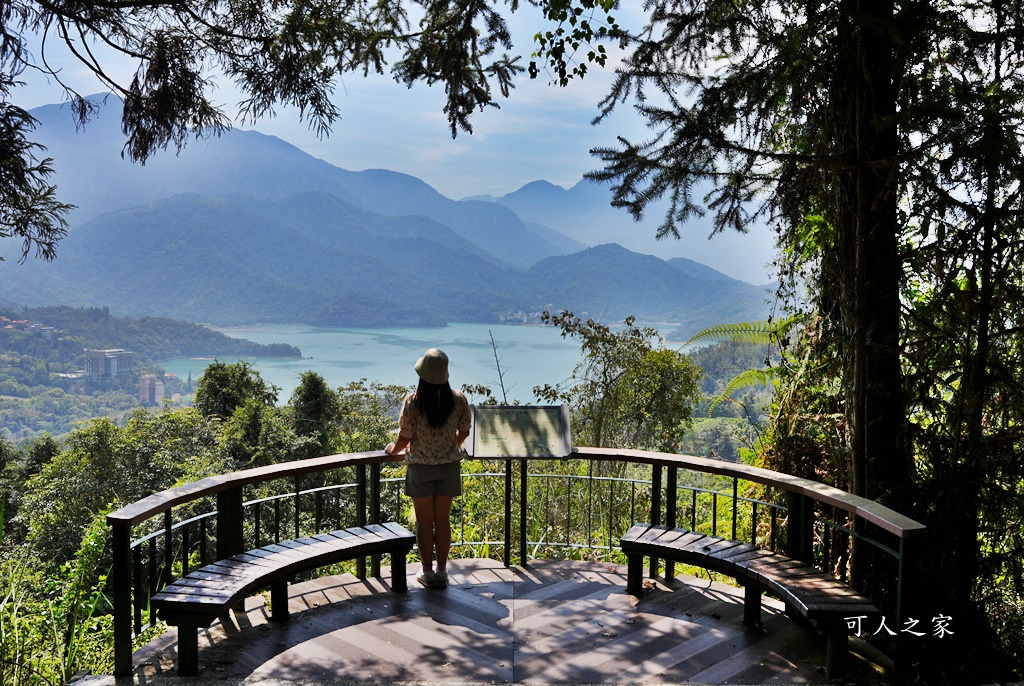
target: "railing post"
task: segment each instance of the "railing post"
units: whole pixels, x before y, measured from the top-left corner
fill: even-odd
[[[111,589],[113,608],[114,639],[113,643],[114,661],[114,677],[130,676],[132,672],[132,592],[129,566],[131,525],[117,523],[112,525],[112,550]]]
[[[520,554],[519,561],[520,565],[525,565],[527,561],[528,551],[528,532],[527,527],[528,501],[528,461],[525,459],[520,459],[520,510],[519,514],[520,524]]]
[[[789,491],[787,494],[788,506],[787,541],[787,554],[791,557],[809,564],[813,564],[813,526],[814,520],[813,501],[800,493]]]
[[[512,460],[505,460],[505,492],[504,533],[504,563],[507,568],[511,566],[511,547],[512,503],[513,478],[512,471]]]
[[[901,537],[899,543],[898,572],[896,594],[896,619],[895,626],[902,626],[908,617],[924,615],[921,606],[922,596],[920,589],[925,585],[921,577],[923,572],[921,568],[923,547],[927,544],[925,537]],[[897,678],[908,677],[914,662],[920,658],[919,643],[907,634],[901,634],[895,641],[894,667]]]
[[[241,486],[222,491],[217,494],[217,559],[222,560],[245,551],[243,532],[243,495]]]

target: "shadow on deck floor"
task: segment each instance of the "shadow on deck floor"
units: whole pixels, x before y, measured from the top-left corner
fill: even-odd
[[[241,685],[364,686],[368,681],[395,684],[483,683],[607,684],[674,683],[735,684],[824,684],[824,641],[808,626],[784,616],[781,603],[765,598],[762,627],[755,629],[742,625],[742,588],[682,575],[668,584],[655,580],[639,602],[625,594],[625,566],[596,562],[537,560],[524,567],[505,568],[500,562],[484,559],[452,560],[448,589],[421,589],[410,576],[410,592],[396,595],[379,579],[360,580],[350,575],[326,577],[293,585],[290,590],[291,622],[270,625],[263,597],[249,598],[245,613],[235,613],[231,621],[217,623],[200,637],[200,678],[175,678],[176,632],[171,629],[134,654],[134,680],[88,676],[80,686],[146,685],[165,686]],[[885,657],[855,639],[845,684],[884,684]]]

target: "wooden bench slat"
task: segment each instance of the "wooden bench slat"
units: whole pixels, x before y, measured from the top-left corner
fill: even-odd
[[[870,601],[841,581],[807,563],[743,542],[661,526],[638,524],[629,529],[620,540],[621,551],[628,557],[627,592],[638,595],[642,592],[643,557],[661,558],[699,566],[733,576],[745,587],[744,622],[759,624],[761,593],[767,592],[780,598],[792,609],[827,629],[829,655],[845,654],[848,642],[847,631],[849,616],[877,617],[882,615]],[[843,658],[837,657],[837,665],[841,664]]]
[[[274,544],[257,549],[265,557],[274,557],[274,559],[300,559],[306,557],[302,548],[292,548],[280,546]],[[252,551],[253,554],[257,554],[257,551]]]
[[[200,569],[206,570],[212,573],[218,573],[224,576],[228,576],[246,578],[251,577],[254,573],[251,566],[235,561],[225,560],[209,564]]]
[[[649,527],[638,539],[638,543],[655,543],[661,536],[666,534],[667,532],[656,527]]]
[[[707,545],[703,548],[704,554],[723,560],[727,559],[726,554],[729,551],[741,546],[747,545],[738,541],[724,539]]]
[[[168,624],[179,626],[179,674],[195,675],[198,671],[198,645],[197,630],[252,593],[266,587],[271,587],[272,617],[275,621],[287,618],[287,582],[298,573],[353,558],[388,553],[392,554],[392,587],[397,592],[406,591],[405,556],[413,547],[415,536],[399,524],[392,523],[345,529],[282,541],[234,555],[191,572],[154,595],[150,603]]]
[[[735,564],[740,564],[746,559],[744,556],[762,551],[763,549],[749,543],[735,542],[738,544],[715,553],[716,557],[723,561]]]
[[[622,542],[635,542],[649,527],[643,524],[636,524],[630,528],[627,532],[623,534],[620,540],[620,546]]]
[[[387,522],[380,524],[375,524],[370,526],[378,526],[385,529],[394,537],[402,537],[409,533],[405,528],[396,522]]]
[[[211,606],[221,606],[232,597],[230,593],[224,592],[219,594],[203,593],[188,593],[175,591],[162,594],[160,602],[162,607],[166,609],[177,603],[179,604]]]

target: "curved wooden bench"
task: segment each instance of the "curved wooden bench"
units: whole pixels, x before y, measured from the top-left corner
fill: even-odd
[[[744,623],[755,625],[760,623],[761,593],[766,592],[784,601],[788,611],[799,613],[827,635],[826,678],[842,675],[848,650],[850,618],[863,617],[866,622],[879,620],[882,614],[870,601],[842,582],[808,564],[750,544],[681,529],[637,524],[624,534],[619,543],[628,560],[627,592],[639,596],[643,589],[643,557],[649,556],[701,567],[734,577],[744,588]]]
[[[269,586],[271,590],[271,621],[284,621],[289,618],[287,582],[296,574],[346,560],[387,553],[391,554],[392,591],[399,592],[407,591],[405,559],[414,544],[415,536],[399,524],[389,522],[384,524],[350,528],[265,546],[209,564],[182,577],[153,596],[151,604],[163,621],[178,628],[178,671],[180,675],[193,676],[198,673],[198,630],[209,625],[246,597]]]

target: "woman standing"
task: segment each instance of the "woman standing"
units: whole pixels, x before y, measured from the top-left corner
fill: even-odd
[[[453,498],[462,494],[461,472],[462,444],[469,435],[470,413],[467,399],[461,392],[453,390],[449,385],[448,358],[443,351],[435,348],[427,351],[414,366],[420,380],[416,391],[405,396],[400,415],[398,439],[385,448],[385,452],[392,455],[403,454],[407,466],[404,491],[413,500],[416,522],[417,543],[423,568],[416,578],[418,582],[427,587],[442,588],[447,586],[448,578],[446,566],[452,537],[450,515]]]

